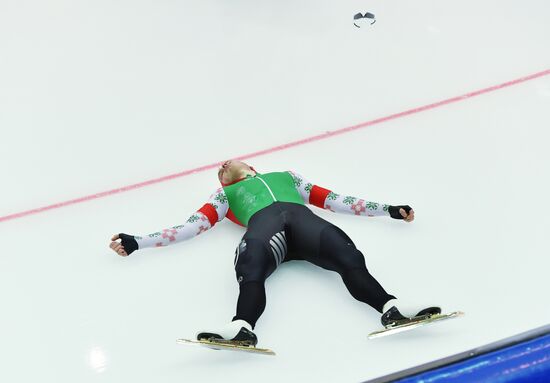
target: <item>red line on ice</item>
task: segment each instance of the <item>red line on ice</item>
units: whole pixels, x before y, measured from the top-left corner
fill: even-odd
[[[240,160],[247,159],[283,150],[343,134],[370,126],[378,124],[447,105],[453,103],[466,100],[476,96],[488,93],[549,75],[550,69],[549,69],[486,88],[474,91],[461,95],[418,107],[410,109],[397,113],[351,126],[332,131],[327,132],[295,141],[258,151],[239,156],[233,158]],[[192,169],[150,180],[70,200],[5,216],[0,217],[0,222],[11,220],[39,213],[112,195],[167,181],[199,172],[218,167],[221,162],[217,162]]]

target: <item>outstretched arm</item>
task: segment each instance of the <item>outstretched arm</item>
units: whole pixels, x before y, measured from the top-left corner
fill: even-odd
[[[210,197],[207,203],[189,217],[187,221],[183,224],[164,229],[144,236],[136,236],[120,233],[113,236],[110,247],[121,256],[127,256],[136,250],[151,247],[162,247],[193,238],[208,230],[224,218],[228,210],[229,205],[225,194],[222,188],[218,188]],[[115,242],[120,238],[121,242]]]
[[[305,202],[330,211],[340,213],[367,216],[390,216],[396,219],[403,219],[409,222],[414,219],[414,211],[407,205],[402,205],[396,206],[374,202],[348,195],[341,195],[313,183],[307,180],[303,177],[295,172],[289,171],[293,178],[295,186]]]

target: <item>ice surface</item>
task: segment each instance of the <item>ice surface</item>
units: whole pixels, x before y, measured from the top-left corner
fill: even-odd
[[[350,133],[249,160],[260,172],[293,169],[326,188],[380,202],[413,205],[417,219],[411,224],[388,219],[337,215],[312,208],[345,230],[365,254],[369,269],[389,291],[402,299],[441,304],[445,311],[465,310],[465,318],[379,340],[367,340],[367,334],[379,328],[379,313],[350,297],[338,275],[301,262],[286,263],[267,281],[267,309],[255,328],[261,345],[278,352],[275,358],[188,348],[174,341],[231,319],[238,291],[233,270],[233,251],[244,231],[228,221],[190,242],[119,258],[107,248],[112,233],[144,234],[184,222],[218,186],[215,169],[118,195],[1,223],[0,287],[2,302],[0,321],[0,382],[241,382],[248,379],[265,381],[359,382],[470,349],[550,322],[548,234],[550,230],[546,204],[550,189],[550,76]],[[0,171],[3,177],[0,216],[38,207],[166,175],[366,121],[494,85],[550,68],[548,2],[542,0],[473,2],[409,1],[246,1],[5,1],[0,4]],[[353,27],[354,13],[374,12],[378,22],[370,28]]]

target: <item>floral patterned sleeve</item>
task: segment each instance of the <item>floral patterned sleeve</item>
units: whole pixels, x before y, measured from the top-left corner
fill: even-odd
[[[207,203],[188,218],[188,220],[183,224],[167,228],[160,231],[143,236],[134,236],[140,249],[151,247],[163,247],[195,237],[211,228],[225,217],[229,207],[228,201],[223,188],[219,188],[211,195]]]
[[[314,184],[295,172],[289,171],[293,178],[295,187],[302,197],[305,202],[333,212],[365,216],[389,216],[389,205],[370,201],[360,198],[347,195],[339,194]]]

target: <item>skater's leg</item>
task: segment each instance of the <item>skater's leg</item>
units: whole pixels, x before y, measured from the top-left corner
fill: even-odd
[[[354,298],[369,305],[382,313],[384,304],[395,297],[387,293],[376,279],[368,271],[363,254],[356,248],[352,240],[338,227],[316,215],[305,207],[299,206],[289,208],[292,209],[290,231],[293,251],[297,252],[301,258],[321,267],[339,273],[346,287]]]
[[[234,320],[240,319],[249,322],[253,328],[266,307],[265,281],[285,258],[287,254],[287,242],[285,230],[285,214],[278,204],[274,204],[253,215],[249,222],[248,229],[236,251],[235,262],[236,277],[239,283],[239,295],[236,313]]]
[[[397,300],[395,296],[388,294],[376,279],[371,275],[367,269],[364,256],[355,246],[350,238],[339,228],[335,226],[331,226],[324,229],[321,233],[321,243],[319,257],[312,257],[311,261],[330,270],[337,271],[341,276],[346,286],[354,298],[370,305],[384,315],[382,319],[383,324],[387,316],[391,320],[398,319],[402,316],[409,317],[430,314],[437,314],[441,312],[441,308],[437,306],[430,306]],[[390,310],[393,306],[396,310]]]
[[[366,266],[365,259],[362,253],[357,249],[352,241],[341,229],[333,225],[324,228],[320,234],[320,250],[318,256],[310,258],[312,262],[324,268],[338,272],[342,278],[344,283],[351,294],[354,298],[370,305],[382,314],[384,304],[390,300],[395,298],[395,296],[388,294],[378,281],[371,275]]]
[[[237,303],[236,315],[232,319],[237,320],[239,319],[244,320],[254,328],[257,321],[264,311],[266,306],[265,283],[258,281],[250,281],[239,285],[239,295]]]
[[[236,277],[239,284],[239,295],[237,303],[236,315],[233,320],[241,319],[247,321],[254,328],[257,321],[262,314],[266,306],[265,281],[274,271],[286,254],[285,249],[286,241],[283,235],[276,231],[265,238],[259,239],[255,236],[247,234],[243,239],[237,250],[235,262]]]
[[[326,269],[338,272],[341,276],[346,286],[353,297],[360,301],[368,304],[384,315],[383,316],[393,319],[402,315],[398,311],[387,309],[393,307],[401,309],[409,316],[428,314],[436,314],[442,312],[439,306],[413,305],[399,301],[392,295],[388,294],[377,280],[368,271],[363,254],[356,248],[353,242],[341,229],[329,222],[317,216],[307,208],[297,205],[288,206],[290,213],[289,238],[289,249],[298,256],[291,254],[291,256],[308,261]]]
[[[232,322],[220,328],[201,332],[197,335],[197,339],[219,338],[234,341],[244,341],[253,346],[257,343],[257,337],[252,331],[266,306],[265,281],[276,268],[276,263],[265,242],[248,236],[248,231],[236,251],[235,262],[235,267],[239,289],[239,295],[237,303],[236,315],[232,318]]]

